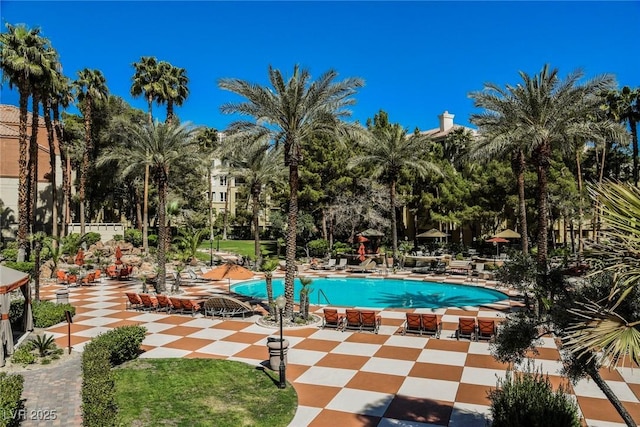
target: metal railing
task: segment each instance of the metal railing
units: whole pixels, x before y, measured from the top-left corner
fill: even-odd
[[[331,304],[328,298],[322,289],[318,289],[318,292],[317,305],[320,305],[321,303],[321,296],[323,296],[325,301],[326,301],[326,304]]]

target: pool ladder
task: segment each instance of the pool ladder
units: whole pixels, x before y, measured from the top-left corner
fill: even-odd
[[[317,305],[320,305],[321,303],[321,296],[323,296],[325,301],[327,302],[325,303],[329,305],[331,304],[326,295],[323,291],[322,289],[318,289],[318,292]]]

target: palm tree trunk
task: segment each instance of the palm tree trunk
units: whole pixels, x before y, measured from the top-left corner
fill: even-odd
[[[158,240],[159,244],[157,250],[158,274],[157,280],[158,292],[166,292],[166,252],[164,243],[167,236],[166,215],[167,176],[168,174],[166,170],[161,169],[157,172],[158,200]]]
[[[149,165],[145,165],[144,185],[143,196],[143,214],[142,223],[143,245],[143,253],[146,255],[148,252],[148,230],[149,220],[148,213],[149,183],[149,178],[150,172]],[[153,124],[152,109],[153,97],[152,93],[147,95],[148,109],[148,121],[150,128]]]
[[[174,114],[173,101],[169,99],[167,101],[167,111],[166,124],[171,124],[173,120]]]
[[[611,403],[622,418],[625,423],[628,427],[638,427],[629,413],[622,404],[622,403],[601,376],[596,368],[590,365],[587,369],[589,375]]]
[[[548,175],[550,151],[550,145],[545,141],[536,151],[536,163],[538,183],[538,234],[537,243],[538,249],[537,258],[538,270],[539,275],[546,275],[547,269],[548,235],[548,203],[547,199]]]
[[[527,255],[529,246],[528,233],[525,188],[525,157],[522,150],[518,150],[516,156],[516,169],[519,203],[519,218],[522,250],[523,254]]]
[[[91,99],[87,97],[86,101],[86,105],[84,113],[85,131],[85,145],[82,162],[80,181],[79,199],[80,207],[80,234],[85,235],[85,220],[86,198],[86,190],[90,159],[89,157],[92,150],[91,119],[92,110]]]
[[[580,151],[578,148],[576,151],[576,170],[578,186],[579,198],[579,204],[578,209],[579,214],[578,231],[578,259],[581,260],[582,259],[584,247],[583,246],[582,231],[582,227],[584,215],[583,208],[583,183],[582,179],[581,166]]]
[[[600,207],[597,198],[594,203],[594,209],[592,226],[593,228],[593,238],[596,243],[599,243],[599,227]],[[606,155],[607,147],[606,140],[603,146],[599,176],[599,184],[602,185],[604,174]]]
[[[267,291],[268,305],[269,313],[274,316],[274,308],[273,285],[273,276],[271,272],[267,273],[265,273],[266,291]]]
[[[260,240],[259,219],[259,198],[261,189],[259,183],[258,185],[254,184],[252,191],[252,215],[254,231],[254,250],[256,266],[259,266],[261,263]]]
[[[32,113],[31,134],[29,148],[29,203],[29,210],[30,226],[33,227],[35,225],[38,196],[38,190],[37,186],[38,180],[38,144],[37,140],[39,120],[39,95],[37,90],[35,90],[32,95]]]
[[[286,252],[286,262],[285,285],[284,290],[286,301],[285,309],[284,313],[287,318],[293,318],[294,290],[294,281],[297,269],[296,260],[297,215],[298,213],[298,187],[299,183],[298,166],[296,159],[291,159],[289,165],[289,184],[290,190]],[[284,152],[288,152],[286,146]]]
[[[51,195],[52,217],[52,230],[53,244],[55,245],[59,234],[58,231],[58,214],[57,191],[56,166],[56,150],[54,138],[54,132],[50,114],[52,108],[50,99],[47,96],[44,108],[44,120],[47,131],[47,135],[49,150],[49,154],[51,181]]]
[[[27,135],[28,101],[28,87],[22,86],[19,92],[19,107],[20,111],[19,128],[19,158],[18,162],[19,168],[18,199],[18,230],[17,237],[20,249],[18,260],[23,262],[27,244],[27,238],[29,226],[28,209],[28,173],[27,156],[28,152]]]
[[[629,122],[632,136],[633,156],[633,174],[634,184],[637,188],[638,185],[639,173],[638,169],[639,167],[638,163],[639,159],[639,147],[638,142],[636,122],[630,117]]]
[[[67,151],[63,139],[63,130],[59,118],[59,106],[57,102],[53,107],[53,122],[59,149],[62,174],[62,195],[63,201],[62,205],[63,217],[64,218],[62,226],[60,229],[60,237],[63,237],[66,233],[65,227],[69,220],[70,215],[69,212],[71,195],[69,174],[68,169],[69,166],[67,161],[68,159]]]
[[[395,180],[390,183],[389,191],[390,191],[391,226],[392,230],[392,256],[395,264],[396,260],[396,256],[398,249],[398,242],[397,229],[396,222],[397,222],[395,205],[396,199],[396,184]]]

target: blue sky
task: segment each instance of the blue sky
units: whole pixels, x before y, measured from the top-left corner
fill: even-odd
[[[417,2],[280,2],[262,1],[258,2],[80,1],[1,1],[0,8],[3,32],[5,23],[24,23],[31,27],[39,26],[60,54],[64,74],[74,79],[78,70],[86,67],[100,69],[105,75],[110,92],[122,97],[136,107],[146,110],[146,102],[129,96],[134,63],[142,56],[154,56],[187,70],[191,95],[185,104],[176,110],[181,119],[223,130],[235,117],[219,113],[220,104],[238,99],[217,87],[217,80],[224,77],[240,78],[261,84],[267,84],[267,69],[270,64],[289,76],[295,63],[307,68],[315,77],[333,67],[343,77],[362,77],[367,84],[357,95],[352,117],[363,122],[381,109],[388,112],[391,120],[413,130],[416,126],[423,130],[437,127],[437,116],[446,110],[455,115],[455,123],[467,125],[470,113],[477,112],[468,96],[469,91],[481,90],[485,82],[518,84],[520,70],[534,75],[547,63],[559,69],[562,76],[578,68],[583,69],[587,78],[603,73],[614,73],[620,85],[640,86],[640,59],[637,34],[640,27],[640,2],[487,2],[483,1]],[[17,105],[17,95],[3,86],[0,102]],[[155,107],[154,115],[164,120],[165,108]]]

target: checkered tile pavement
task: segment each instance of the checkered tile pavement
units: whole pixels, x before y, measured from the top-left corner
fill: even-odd
[[[378,333],[321,329],[317,326],[286,329],[285,334],[290,343],[288,354],[287,379],[297,391],[299,407],[291,426],[466,426],[485,426],[490,416],[487,392],[495,388],[496,380],[504,377],[507,366],[494,360],[486,342],[457,341],[454,337],[458,316],[500,318],[512,303],[506,300],[491,308],[463,308],[433,310],[444,317],[441,339],[400,333],[406,311],[386,310],[381,311],[382,324]],[[143,343],[143,358],[185,357],[196,358],[220,358],[268,366],[267,337],[277,335],[279,331],[256,324],[259,314],[247,319],[226,319],[126,310],[124,291],[140,291],[140,283],[104,281],[98,285],[70,288],[70,301],[78,310],[71,326],[71,346],[79,352],[91,338],[114,327],[136,324],[147,328],[148,334]],[[616,411],[592,381],[582,380],[570,389],[576,397],[587,425],[604,427],[625,426]],[[616,370],[603,370],[602,375],[636,420],[640,421],[640,369],[621,368]],[[553,338],[543,338],[538,355],[530,355],[535,364],[548,374],[555,386],[563,382],[559,352]],[[184,288],[187,296],[205,297],[213,292],[226,292],[226,284],[221,288],[203,285]],[[48,329],[62,348],[67,346],[67,324],[60,324]],[[58,285],[48,285],[41,292],[43,299],[54,299]],[[312,307],[321,314],[321,307]]]

